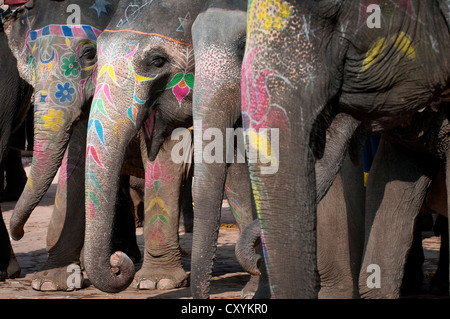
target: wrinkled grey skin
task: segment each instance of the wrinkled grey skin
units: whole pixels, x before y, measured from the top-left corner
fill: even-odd
[[[193,127],[200,129],[202,133],[209,128],[219,128],[225,138],[227,128],[235,128],[240,126],[240,72],[246,32],[246,1],[211,1],[206,3],[192,27],[194,49],[196,56],[196,77],[193,110],[194,121],[202,121],[202,127]],[[348,203],[344,202],[343,186],[339,179],[334,187],[334,193],[327,196],[322,200],[323,216],[319,222],[321,226],[321,274],[323,278],[323,288],[321,293],[324,298],[347,298],[357,294],[357,279],[363,244],[363,220],[364,191],[362,182],[358,184],[344,184]],[[217,236],[218,222],[217,217],[220,212],[221,197],[223,192],[221,186],[229,168],[243,164],[207,163],[203,162],[195,164],[195,174],[194,197],[196,206],[191,283],[191,288],[194,298],[208,298],[209,283]],[[351,135],[360,123],[348,116],[339,116],[327,132],[327,138],[332,140],[324,151],[323,159],[317,161],[316,168],[318,175],[318,196],[320,201],[333,181],[329,176],[335,176],[340,167],[328,165],[336,158],[342,158],[348,144],[345,133]],[[235,252],[243,267],[251,273],[260,275],[257,264],[262,260],[256,255],[252,261],[245,258],[254,249],[252,238],[259,238],[259,231],[257,227],[254,232],[247,230],[240,239]],[[361,166],[355,169],[347,162],[344,178],[362,178]],[[255,297],[269,297],[265,286],[261,286]],[[246,191],[241,189],[241,200],[246,200]],[[242,179],[248,178],[248,171],[243,170]],[[361,195],[351,199],[347,194],[352,193]],[[217,193],[211,197],[210,189],[215,189]],[[209,141],[203,141],[202,149],[208,145]],[[351,224],[352,229],[348,229],[347,224]],[[333,241],[334,245],[330,245],[328,241]],[[333,204],[337,201],[343,205]],[[227,153],[224,147],[223,154]]]
[[[318,295],[319,299],[347,299],[359,297],[358,278],[362,259],[364,242],[365,200],[365,191],[363,179],[362,150],[365,139],[365,133],[358,129],[343,162],[339,173],[327,192],[318,202],[317,235],[318,270],[321,288]],[[238,250],[247,252],[241,256],[237,255],[238,260],[245,269],[254,273],[263,272],[262,283],[268,286],[268,280],[264,272],[263,255],[252,254],[254,242],[260,242],[260,228],[259,221],[255,220],[258,223],[252,222],[249,227],[245,228],[239,239],[238,245],[244,245]],[[329,154],[331,158],[341,151],[338,146],[342,140],[342,136],[336,134],[348,118],[341,113],[327,131],[327,148],[324,154]],[[328,183],[329,171],[336,168],[326,168],[324,160],[320,160],[315,163],[318,176],[318,184],[323,185]],[[265,298],[271,297],[264,286],[260,286],[260,297]],[[323,186],[318,187],[318,193],[322,191]]]
[[[241,172],[241,180],[249,182],[248,170],[245,163],[236,163],[228,164],[225,158],[227,152],[226,145],[226,128],[239,128],[240,110],[240,71],[245,43],[246,13],[246,1],[206,1],[200,13],[192,26],[192,33],[196,64],[193,104],[194,134],[194,158],[200,158],[195,161],[193,194],[195,205],[192,262],[191,289],[194,298],[204,298],[208,296],[209,285],[217,243],[221,207],[224,191],[225,182],[229,171],[235,166]],[[240,198],[235,196],[235,201],[231,207],[241,220],[241,227],[245,227],[253,219],[251,214],[243,215],[245,211],[252,209],[250,183],[240,189]],[[209,163],[204,150],[211,141],[201,138],[207,129],[219,129],[222,134],[223,149],[215,152],[222,152],[223,156],[217,162]],[[244,156],[242,148],[238,151],[240,156]],[[228,200],[231,194],[227,192]]]
[[[114,70],[115,78],[111,77],[109,72],[99,72],[97,83],[99,93],[95,95],[90,118],[103,126],[104,144],[100,143],[94,124],[89,131],[87,141],[88,145],[96,148],[101,167],[90,152],[87,157],[86,168],[88,176],[86,187],[86,201],[85,267],[91,282],[99,289],[109,292],[123,291],[134,280],[133,286],[140,289],[168,289],[187,285],[187,275],[181,266],[181,254],[178,239],[178,223],[184,186],[190,175],[190,162],[173,163],[170,152],[179,141],[170,138],[173,129],[192,126],[191,93],[178,100],[171,89],[164,89],[179,72],[193,73],[194,62],[191,44],[190,26],[200,7],[202,1],[196,0],[187,6],[177,1],[142,1],[138,8],[130,6],[128,1],[121,1],[114,17],[104,33],[99,38],[99,53],[98,70],[106,70],[110,67]],[[116,252],[110,257],[111,240],[109,236],[112,225],[120,167],[128,143],[138,132],[141,143],[141,152],[146,174],[146,185],[144,203],[144,229],[145,247],[143,265],[135,277],[134,266],[124,252]],[[186,17],[189,10],[191,19],[185,20],[179,33],[180,22],[179,17]],[[94,106],[100,99],[103,103],[105,113]],[[92,194],[96,194],[98,198],[96,205],[91,204]],[[101,88],[109,87],[110,100]],[[189,149],[192,143],[184,138],[182,142]]]
[[[93,92],[92,76],[95,70],[96,36],[80,33],[70,36],[44,35],[33,38],[28,36],[29,31],[41,29],[49,25],[64,25],[71,24],[69,5],[74,5],[83,12],[78,23],[94,27],[101,31],[106,25],[115,9],[117,1],[109,1],[104,13],[89,7],[95,2],[79,1],[37,1],[24,7],[5,23],[5,28],[11,50],[16,58],[20,75],[35,89],[35,128],[33,161],[25,188],[17,203],[10,221],[11,236],[18,241],[24,234],[24,224],[49,187],[59,168],[61,168],[54,209],[48,230],[47,241],[48,258],[41,271],[33,276],[32,287],[37,290],[71,290],[82,286],[68,285],[67,278],[71,273],[67,271],[67,266],[75,262],[75,268],[80,269],[79,260],[84,238],[84,211],[79,208],[84,202],[84,169],[86,133],[90,102]],[[139,259],[140,255],[134,236],[129,253]],[[129,231],[134,235],[134,225],[131,220]],[[60,89],[66,84],[72,91]],[[117,225],[127,224],[123,221]],[[79,283],[84,283],[81,277]]]
[[[366,235],[365,252],[359,280],[361,296],[367,298],[396,298],[400,297],[402,280],[405,273],[405,265],[408,255],[409,248],[413,242],[415,223],[421,207],[424,202],[431,183],[439,176],[438,171],[444,169],[448,151],[450,126],[448,120],[448,103],[443,102],[436,113],[430,109],[414,115],[410,124],[396,129],[383,135],[373,163],[367,183],[366,214]],[[370,273],[364,271],[371,264],[377,264],[384,270],[381,274],[381,283],[385,284],[379,289],[371,289],[365,284]],[[448,278],[444,284],[448,292]],[[442,213],[447,210],[440,209]]]
[[[22,123],[29,108],[32,89],[25,81],[20,78],[16,65],[17,63],[9,48],[6,36],[4,32],[0,30],[0,72],[4,75],[0,77],[0,85],[3,89],[0,93],[0,116],[1,120],[0,131],[0,162],[2,162],[9,143],[12,131]],[[0,208],[0,279],[11,278],[17,277],[20,273],[20,269],[12,249],[8,233],[2,217]]]
[[[320,115],[334,107],[351,114],[375,131],[389,130],[403,123],[419,110],[441,100],[448,99],[450,66],[449,57],[449,7],[446,1],[423,2],[414,0],[399,4],[393,1],[381,2],[382,28],[369,28],[365,23],[367,16],[362,2],[348,1],[286,1],[283,14],[286,21],[275,27],[266,24],[258,13],[260,1],[256,1],[252,9],[243,68],[242,110],[245,127],[281,128],[279,168],[277,174],[265,175],[261,173],[261,163],[249,165],[253,189],[259,196],[258,210],[266,249],[266,260],[273,296],[277,298],[316,298],[319,290],[317,271],[316,232],[316,200],[314,162],[320,148],[315,130],[320,120]],[[406,253],[411,241],[414,219],[437,166],[433,155],[412,150],[386,137],[376,153],[381,160],[371,166],[378,171],[369,176],[366,207],[367,242],[362,269],[366,270],[368,265],[377,264],[382,268],[381,289],[369,289],[365,283],[370,273],[362,273],[359,281],[361,297],[396,297]],[[255,78],[271,69],[273,76],[268,76],[260,93],[268,93],[270,103],[261,112],[280,111],[279,106],[285,111],[285,117],[272,117],[261,125],[257,122],[259,114],[252,109],[253,99],[244,86],[256,88]],[[373,46],[384,38],[386,42],[377,51]],[[367,59],[376,51],[375,59]],[[395,240],[388,234],[398,234]],[[286,184],[286,188],[272,186]],[[284,227],[280,231],[280,218]]]
[[[101,119],[107,148],[109,144],[117,146],[104,157],[100,152],[100,158],[109,158],[103,163],[110,171],[107,177],[114,176],[123,151],[123,145],[140,130],[141,150],[146,170],[144,233],[145,242],[144,263],[134,277],[132,286],[139,289],[168,289],[187,285],[187,275],[182,267],[178,235],[178,220],[180,212],[180,199],[190,172],[190,163],[172,163],[171,150],[180,146],[177,135],[173,142],[170,136],[175,128],[192,126],[192,93],[177,101],[174,91],[166,87],[180,71],[194,74],[194,55],[191,45],[190,23],[195,20],[202,1],[190,3],[189,10],[180,3],[164,2],[145,2],[134,19],[127,22],[123,19],[128,3],[124,2],[109,26],[111,30],[102,34],[99,44],[103,54],[99,57],[99,69],[111,65],[123,86],[119,87],[108,77],[99,78],[97,86],[105,84],[109,86],[113,103],[108,103],[103,95],[97,96],[104,101],[106,113],[116,122],[122,124],[120,137],[115,134],[114,126],[99,113],[91,113],[91,119]],[[86,268],[95,286],[106,291],[118,291],[125,288],[132,279],[133,269],[121,264],[130,265],[122,252],[116,253],[111,261],[106,249],[109,239],[97,238],[98,233],[108,233],[111,218],[109,204],[115,200],[111,198],[101,198],[93,219],[88,218],[88,229],[85,240],[89,245],[86,251]],[[227,172],[226,185],[220,185],[221,200],[224,190],[240,228],[253,219],[252,215],[249,179],[244,177],[248,170],[245,164],[232,166]],[[108,189],[107,194],[114,194],[114,186],[89,156],[87,166],[100,182],[102,190]],[[139,49],[129,57],[129,67],[124,66],[122,57],[131,52],[125,50],[131,44],[138,45]],[[154,79],[135,82],[127,81],[130,67],[140,76]],[[95,134],[88,135],[88,144],[96,145],[101,152],[106,149],[99,144]],[[131,101],[137,112],[135,123],[126,115]],[[183,25],[184,33],[180,28],[179,17],[186,16],[187,9],[190,16]],[[120,267],[120,276],[111,275],[111,264]],[[97,191],[97,185],[88,182],[88,192]],[[195,213],[202,205],[202,200],[195,199]],[[133,92],[146,103],[136,103]],[[186,70],[179,70],[187,62]],[[189,61],[184,61],[183,57],[190,57]],[[181,143],[187,143],[184,136]],[[101,255],[101,259],[92,258]],[[124,29],[133,31],[118,31]]]

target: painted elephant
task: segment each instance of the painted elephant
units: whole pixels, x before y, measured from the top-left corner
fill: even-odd
[[[237,130],[241,126],[240,89],[240,76],[246,32],[246,1],[208,1],[192,26],[194,50],[196,59],[196,80],[194,88],[194,102],[193,106],[194,132],[199,135],[212,130],[218,130],[217,136],[226,137],[219,153],[225,155],[229,153],[229,130],[233,131],[241,142],[243,134]],[[363,183],[342,185],[340,178],[335,183],[335,191],[323,200],[323,216],[321,225],[322,239],[322,266],[321,273],[324,285],[322,296],[347,297],[352,296],[357,288],[358,267],[364,239],[363,234],[363,195],[355,199],[349,198],[345,204],[343,192],[353,193],[363,191]],[[195,162],[195,176],[194,195],[196,206],[191,283],[192,294],[196,298],[208,298],[209,284],[216,241],[221,199],[221,191],[228,169],[239,164],[232,164],[226,158],[212,163],[201,158]],[[320,174],[318,186],[318,202],[324,197],[326,190],[334,181],[329,176],[335,176],[337,166],[330,168],[327,161],[331,161],[335,157],[342,157],[348,143],[341,133],[342,130],[352,133],[360,123],[348,116],[342,115],[337,118],[327,134],[333,147],[324,150],[324,160],[317,162],[316,169]],[[237,251],[238,258],[246,270],[255,274],[259,272],[255,263],[261,262],[257,256],[253,261],[243,257],[250,256],[253,245],[252,239],[259,237],[259,228],[254,232],[248,230],[238,242]],[[347,180],[356,179],[355,174],[363,175],[358,169],[351,166],[348,159],[343,177]],[[269,296],[262,285],[255,296],[259,298]],[[210,143],[207,139],[202,139],[200,152],[205,155],[204,151]],[[243,170],[242,179],[249,178],[248,171]],[[212,196],[206,189],[215,189],[217,194]],[[246,189],[242,188],[241,196],[245,201]],[[245,150],[241,148],[241,155],[245,158]],[[329,244],[329,238],[333,238],[334,245]],[[341,279],[340,286],[334,283]],[[331,247],[339,246],[340,250]],[[215,208],[212,215],[211,207]],[[355,246],[349,248],[349,243]]]
[[[262,230],[262,238],[272,294],[278,298],[315,298],[318,291],[316,248],[316,198],[314,164],[323,136],[315,128],[320,125],[323,113],[347,112],[362,122],[371,132],[380,132],[397,127],[413,116],[423,121],[423,130],[432,129],[426,122],[430,108],[443,108],[449,92],[449,42],[450,10],[445,1],[424,2],[415,0],[403,1],[302,1],[304,2],[255,0],[249,2],[247,45],[242,71],[242,115],[247,134],[248,151],[261,148],[260,140],[270,140],[278,128],[280,137],[271,142],[279,142],[279,157],[272,159],[278,164],[276,174],[271,173],[261,161],[249,164],[252,186]],[[362,297],[397,297],[399,292],[397,285],[402,274],[402,267],[394,267],[404,262],[418,208],[423,202],[426,190],[445,151],[445,133],[439,146],[423,139],[422,144],[430,144],[425,153],[418,142],[412,147],[389,136],[382,140],[367,183],[366,226],[366,247],[359,284]],[[365,269],[381,269],[381,289],[367,282],[371,273]],[[445,132],[444,124],[436,116],[436,125]],[[269,155],[262,151],[261,160]],[[425,113],[416,113],[425,107]]]
[[[194,82],[194,54],[192,46],[191,27],[204,1],[192,1],[187,9],[182,3],[169,1],[146,1],[138,7],[130,7],[128,2],[121,3],[113,19],[99,40],[99,70],[97,86],[90,117],[91,127],[88,134],[87,176],[94,176],[92,180],[88,179],[86,191],[87,196],[86,268],[89,278],[99,290],[118,291],[124,289],[133,279],[134,269],[125,255],[119,252],[110,257],[106,249],[108,238],[98,238],[98,233],[107,233],[110,225],[113,197],[99,196],[98,206],[88,200],[92,194],[113,194],[116,186],[114,179],[125,147],[130,139],[138,133],[141,139],[142,154],[146,169],[144,233],[145,243],[144,263],[134,278],[133,287],[141,289],[167,289],[187,284],[187,275],[182,267],[178,238],[178,223],[182,191],[191,172],[192,143],[191,134],[186,128],[192,126],[192,93]],[[221,199],[225,191],[236,218],[241,227],[251,219],[251,199],[248,195],[246,200],[242,200],[239,191],[242,187],[242,175],[249,169],[241,164],[229,170],[225,189],[221,186]],[[106,138],[103,144],[98,138],[99,127]],[[110,272],[111,267],[120,269],[120,275]],[[202,203],[195,199],[195,212]],[[92,150],[98,155],[96,160]],[[251,188],[248,180],[247,189]]]
[[[1,120],[0,131],[0,163],[5,160],[7,149],[11,139],[11,133],[22,123],[29,108],[32,89],[25,81],[20,78],[16,64],[16,60],[8,46],[8,41],[2,27],[0,33],[0,71],[3,75],[0,79],[0,85],[3,89],[0,93],[0,116]],[[0,279],[13,278],[20,274],[20,268],[14,255],[7,230],[0,210]]]
[[[81,287],[83,282],[79,264],[80,254],[84,238],[84,211],[80,211],[80,207],[84,207],[84,171],[86,135],[90,102],[95,89],[96,51],[96,41],[115,10],[118,1],[102,1],[94,0],[86,7],[86,1],[37,1],[31,4],[18,7],[5,23],[5,28],[11,50],[16,58],[20,76],[34,87],[34,111],[35,127],[33,161],[25,188],[17,203],[10,221],[11,236],[18,241],[24,234],[23,227],[28,217],[46,192],[59,169],[59,178],[54,210],[48,229],[47,242],[48,258],[41,271],[35,274],[32,281],[32,287],[37,290],[70,290]],[[137,259],[141,257],[136,241],[133,220],[130,219],[129,229],[131,244],[128,252]],[[67,267],[73,263],[77,264],[71,268],[80,276],[77,284],[68,283],[67,279],[70,274]],[[118,214],[117,225],[125,227],[128,219]],[[126,195],[118,205],[127,205]],[[117,242],[120,247],[124,239]]]
[[[208,296],[209,286],[217,242],[221,208],[226,181],[229,177],[228,170],[236,170],[240,172],[239,201],[236,196],[231,202],[232,211],[240,218],[241,227],[247,226],[256,216],[242,213],[247,210],[252,211],[252,203],[250,181],[245,159],[245,150],[243,145],[240,108],[240,79],[241,65],[245,46],[246,26],[246,1],[234,1],[214,0],[205,2],[192,27],[192,37],[196,64],[193,100],[194,140],[194,182],[193,193],[195,205],[191,278],[191,289],[194,299]],[[215,142],[214,155],[210,150]],[[231,194],[226,192],[229,200]],[[238,142],[235,146],[235,137]]]
[[[99,39],[97,85],[90,113],[86,157],[86,200],[85,268],[90,280],[99,290],[115,292],[125,289],[135,278],[134,287],[142,289],[165,289],[187,285],[187,276],[181,265],[181,254],[178,241],[178,226],[182,191],[190,173],[190,163],[186,161],[176,163],[172,160],[171,151],[178,142],[169,138],[172,130],[178,127],[188,127],[192,126],[191,95],[193,80],[194,59],[190,37],[190,26],[202,2],[194,0],[187,9],[182,2],[170,1],[146,1],[134,6],[127,1],[121,1],[113,18]],[[138,133],[141,140],[141,151],[146,175],[144,205],[144,228],[145,248],[143,265],[134,278],[134,266],[124,252],[117,252],[110,257],[110,238],[101,234],[110,234],[120,167],[125,149],[130,141]],[[182,149],[186,150],[184,157],[189,158],[191,142],[184,138]],[[119,273],[110,271],[112,265]]]

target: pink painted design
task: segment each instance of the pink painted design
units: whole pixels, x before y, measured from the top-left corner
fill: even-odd
[[[59,185],[63,188],[68,180],[70,179],[73,181],[75,180],[71,174],[72,169],[75,168],[75,165],[69,164],[68,161],[68,157],[66,154],[63,159],[60,167],[59,176]]]
[[[50,163],[49,162],[49,157],[50,153],[45,150],[45,145],[48,143],[45,141],[40,141],[35,147],[33,153],[33,159],[32,164],[36,167],[42,172],[40,173],[44,173],[46,168]]]
[[[194,75],[191,73],[185,73],[181,72],[177,74],[176,74],[172,80],[170,82],[165,88],[166,89],[171,89],[179,104],[181,107],[182,100],[189,94],[192,89],[193,91],[194,79]]]
[[[96,88],[94,95],[94,100],[97,96],[98,98],[98,93],[99,93],[101,89],[107,99],[110,103],[111,105],[115,105],[114,104],[111,94],[110,87],[107,83],[100,83]]]
[[[57,25],[50,25],[50,33],[53,35],[60,36],[64,36],[63,32],[62,31],[61,26]]]
[[[130,45],[130,48],[132,51],[124,56],[122,57],[126,59],[131,59],[137,51],[139,47],[138,45]]]
[[[145,177],[145,184],[146,188],[154,188],[157,194],[162,184],[166,185],[170,185],[175,177],[174,175],[170,173],[170,168],[165,166],[163,163],[160,163],[158,158],[153,162],[148,162]]]
[[[80,38],[82,38],[86,36],[85,32],[82,27],[82,26],[77,25],[73,25],[71,29],[72,29],[73,37]]]
[[[152,245],[153,247],[165,245],[165,238],[164,227],[170,224],[170,218],[171,214],[163,198],[159,197],[159,191],[163,185],[170,187],[175,176],[170,172],[170,168],[166,166],[157,159],[153,162],[147,162],[145,181],[146,193],[146,198],[145,200],[146,204],[145,213],[150,212],[150,217],[146,225],[153,228],[152,233],[146,241]]]
[[[183,87],[179,85],[178,85],[173,88],[173,92],[176,98],[180,105],[182,101],[182,100],[188,95],[190,91],[189,87],[185,86]]]
[[[91,199],[88,199],[88,204],[89,212],[88,210],[89,215],[89,219],[87,220],[91,221],[94,218],[95,214],[95,206]]]
[[[86,151],[86,161],[87,163],[87,158],[90,154],[96,163],[100,168],[104,168],[104,166],[101,162],[99,157],[97,148],[96,147],[92,145],[88,145]]]
[[[103,44],[102,44],[99,49],[98,52],[98,57],[104,56],[103,55]]]
[[[290,135],[289,120],[285,111],[281,106],[270,103],[270,97],[267,90],[266,81],[269,76],[274,76],[281,77],[278,72],[269,69],[265,69],[259,72],[255,78],[252,65],[256,56],[263,48],[257,47],[248,54],[247,60],[243,63],[242,82],[242,91],[247,93],[242,98],[242,111],[244,123],[246,129],[252,128],[258,131],[261,128],[279,128],[285,134],[286,138],[290,139]]]

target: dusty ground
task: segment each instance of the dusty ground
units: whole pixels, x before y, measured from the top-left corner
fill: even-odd
[[[166,291],[140,291],[131,287],[122,292],[115,294],[104,293],[91,285],[86,275],[84,283],[87,288],[71,292],[42,292],[34,291],[31,287],[32,274],[39,270],[46,260],[46,230],[52,213],[58,177],[57,175],[52,185],[44,198],[32,214],[25,227],[25,236],[19,241],[12,241],[13,248],[21,268],[21,277],[0,282],[0,299],[18,298],[37,299],[45,298],[52,299],[130,299],[161,298],[190,298],[190,288],[175,289]],[[211,286],[211,298],[239,299],[241,291],[250,277],[237,262],[234,251],[239,232],[227,203],[224,203],[223,210],[222,224],[219,234],[219,242]],[[3,202],[1,205],[5,222],[7,228],[16,202]],[[186,251],[191,252],[192,233],[181,233],[180,238],[180,245]],[[136,228],[137,241],[142,253],[144,249],[143,234],[142,228]],[[191,258],[187,257],[182,259],[184,268],[189,271]],[[29,169],[28,165],[25,161],[27,174]],[[136,264],[136,268],[140,269],[140,264]]]
[[[106,299],[131,299],[164,298],[171,299],[190,298],[190,288],[175,289],[166,291],[140,291],[130,287],[124,291],[116,294],[109,294],[100,291],[93,286],[85,275],[85,284],[86,288],[71,292],[42,292],[34,291],[31,287],[32,274],[40,269],[46,259],[45,243],[46,231],[53,207],[56,184],[55,181],[46,196],[31,216],[25,227],[25,235],[22,240],[12,243],[17,258],[22,270],[20,277],[0,282],[0,299]],[[238,235],[238,230],[231,215],[228,205],[224,203],[223,210],[222,225],[219,235],[219,243],[211,287],[211,298],[220,299],[240,299],[240,292],[249,279],[249,275],[245,273],[235,258],[234,248]],[[424,239],[424,249],[426,260],[424,266],[424,272],[428,280],[436,270],[438,260],[440,239],[436,236]],[[6,225],[9,226],[9,220],[16,202],[5,202],[1,204]],[[191,250],[192,233],[182,233],[180,239],[182,248],[187,251]],[[142,228],[137,228],[136,233],[141,251],[143,250]],[[186,270],[190,269],[190,258],[184,258],[183,263]],[[137,264],[137,269],[141,266]]]

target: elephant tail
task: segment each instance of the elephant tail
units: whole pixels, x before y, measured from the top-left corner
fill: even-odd
[[[262,261],[262,256],[256,253],[255,248],[260,242],[260,224],[258,218],[244,228],[240,235],[235,248],[236,257],[241,266],[248,272],[253,275],[261,275],[259,268]]]

